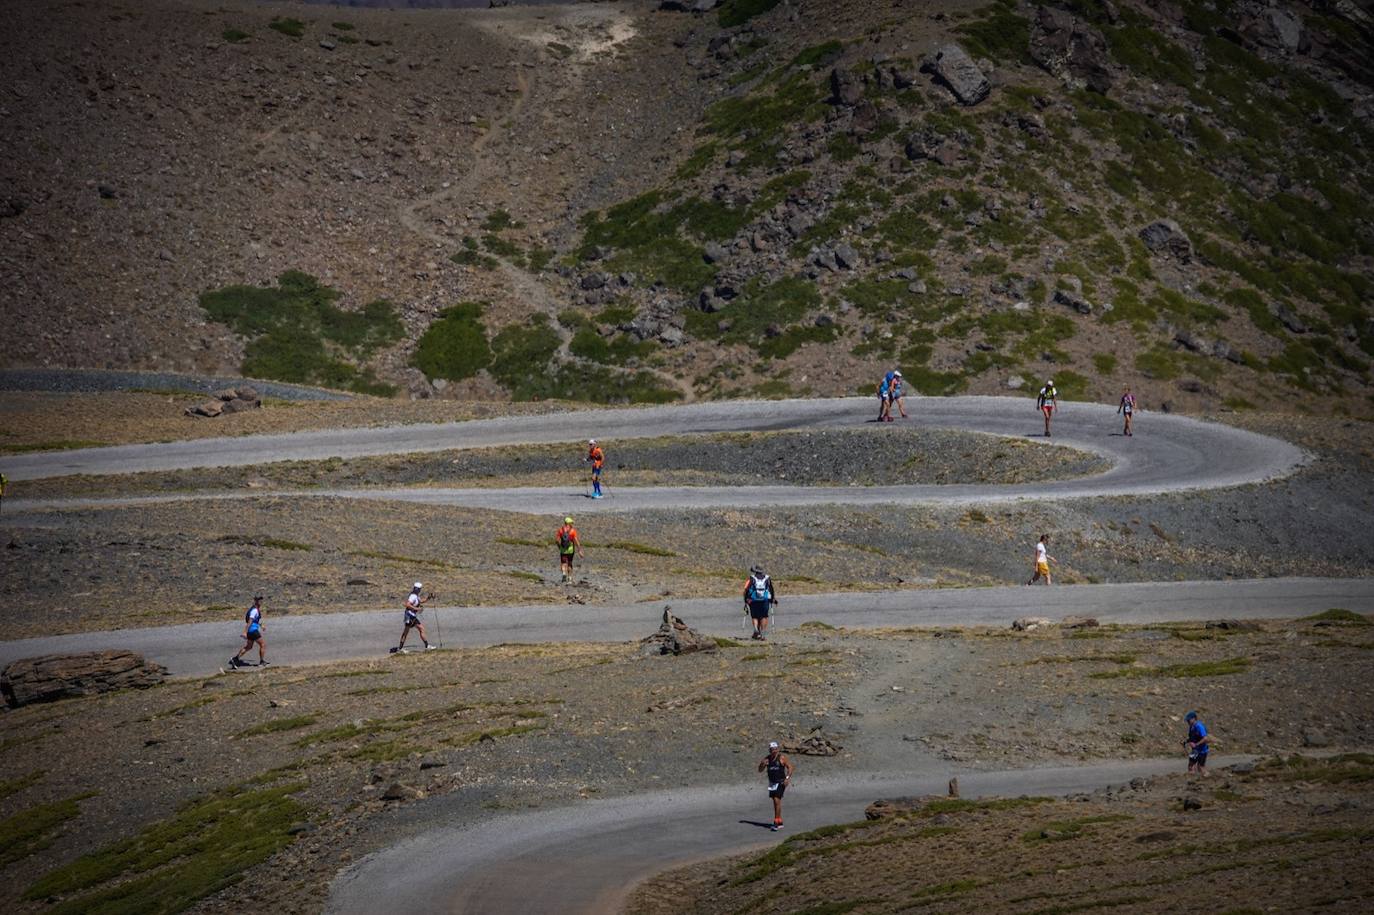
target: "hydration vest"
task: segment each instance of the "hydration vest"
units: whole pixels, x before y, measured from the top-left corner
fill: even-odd
[[[770,601],[772,596],[771,589],[771,581],[768,575],[758,577],[751,574],[748,586],[748,599],[751,601]]]

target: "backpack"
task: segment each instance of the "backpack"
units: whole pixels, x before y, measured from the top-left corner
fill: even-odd
[[[558,534],[558,540],[560,548],[567,549],[572,543],[572,533],[570,528],[564,526],[559,529]]]
[[[750,601],[767,601],[771,600],[771,581],[769,576],[765,575],[760,578],[751,574],[748,589]]]

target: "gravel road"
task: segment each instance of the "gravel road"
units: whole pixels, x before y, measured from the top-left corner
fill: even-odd
[[[1128,439],[1115,433],[1117,420],[1112,408],[1093,404],[1070,404],[1056,421],[1055,443],[1102,455],[1114,465],[1107,472],[1084,478],[1012,485],[857,487],[674,487],[610,489],[611,497],[594,503],[580,498],[581,493],[554,489],[501,490],[317,490],[312,494],[392,499],[539,513],[574,496],[588,503],[578,510],[632,511],[637,509],[758,505],[958,503],[1154,494],[1225,487],[1273,479],[1289,474],[1306,460],[1302,449],[1266,436],[1179,416],[1153,415],[1139,419],[1140,434]],[[590,435],[607,440],[681,434],[854,426],[866,422],[868,399],[706,403],[682,406],[556,414],[532,422],[527,418],[506,418],[459,423],[368,429],[355,429],[88,449],[48,454],[15,455],[5,470],[13,481],[77,474],[107,474],[203,467],[240,466],[287,460],[309,460],[576,440]],[[891,430],[895,434],[953,428],[1016,437],[1039,436],[1038,418],[1024,401],[985,396],[918,400],[911,421]],[[41,506],[16,499],[14,511]],[[73,506],[111,503],[80,501]]]
[[[616,911],[636,884],[652,874],[707,858],[752,851],[781,841],[763,829],[772,814],[761,782],[590,801],[570,808],[497,818],[470,829],[437,828],[368,856],[342,873],[334,883],[326,912],[335,915],[389,911],[469,913],[600,913]],[[853,774],[833,779],[798,779],[788,791],[785,812],[789,834],[862,818],[863,807],[880,797],[944,794],[947,778],[958,775],[962,797],[1074,794],[1178,769],[1178,758],[1113,762],[1088,766],[964,773],[942,765],[938,771],[913,771],[902,774]],[[1238,758],[1218,758],[1216,768],[1242,761]]]
[[[1091,615],[1106,623],[1152,623],[1220,618],[1289,618],[1337,607],[1374,614],[1374,579],[1279,579],[957,589],[823,594],[787,598],[780,606],[775,624],[785,629],[812,620],[845,627],[878,627],[1004,625],[1023,615]],[[624,605],[429,607],[425,612],[430,627],[438,616],[439,633],[449,646],[478,647],[502,643],[634,640],[654,629],[661,615],[661,602]],[[0,642],[0,665],[34,655],[122,648],[138,651],[178,675],[213,674],[240,643],[241,623],[233,618],[225,622],[86,633]],[[275,664],[301,664],[381,656],[394,641],[401,621],[396,610],[269,617],[267,638]],[[672,600],[673,612],[704,632],[741,637],[741,611],[733,599]]]
[[[207,394],[228,387],[249,384],[264,396],[296,401],[347,400],[350,395],[329,390],[270,381],[232,377],[197,376],[174,373],[92,370],[46,369],[0,369],[0,391],[52,392],[65,393],[151,390],[160,391],[182,391]]]

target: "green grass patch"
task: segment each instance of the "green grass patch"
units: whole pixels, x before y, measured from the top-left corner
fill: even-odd
[[[258,537],[250,535],[228,534],[217,538],[218,542],[232,544],[248,545],[285,551],[312,551],[314,546],[280,538],[268,537]]]
[[[1371,625],[1371,621],[1368,617],[1343,608],[1331,608],[1321,612],[1301,618],[1302,622],[1331,622],[1366,626]]]
[[[977,11],[982,18],[956,26],[953,31],[964,38],[963,44],[972,58],[986,57],[1002,64],[1034,64],[1029,56],[1030,24],[1027,19],[1014,13],[1014,3],[996,2]]]
[[[822,621],[813,620],[804,622],[797,628],[802,629],[806,629],[824,631],[836,631],[837,627]]]
[[[42,780],[46,773],[42,770],[36,770],[22,776],[0,782],[0,800],[3,800]]]
[[[1374,781],[1374,753],[1347,753],[1326,757],[1315,758],[1298,755],[1265,761],[1258,769],[1258,774],[1277,777],[1286,781],[1299,781],[1328,784],[1359,783]]]
[[[258,790],[230,787],[181,808],[175,816],[147,827],[139,833],[46,874],[27,888],[22,898],[34,901],[57,897],[60,901],[44,911],[60,915],[134,913],[176,913],[239,881],[245,871],[265,861],[294,841],[289,829],[306,815],[307,810],[290,796],[299,784]]]
[[[300,38],[304,35],[305,24],[300,20],[289,17],[274,17],[269,24],[269,28],[291,38]]]
[[[603,544],[586,544],[590,548],[594,546],[609,549],[625,551],[645,555],[660,557],[675,557],[680,554],[670,550],[654,546],[628,541],[613,541]]]
[[[248,33],[235,28],[228,28],[222,31],[221,36],[224,41],[231,43],[239,43],[245,41],[252,36]]]
[[[429,378],[459,380],[473,376],[492,362],[492,352],[482,320],[483,304],[476,302],[464,302],[443,310],[420,338],[412,362]]]
[[[338,21],[331,23],[333,29],[341,31],[352,31],[355,27],[352,23],[344,21]]]
[[[543,582],[543,576],[535,573],[517,570],[510,570],[502,573],[508,576],[522,581],[539,582]]]
[[[244,738],[274,733],[296,730],[313,725],[319,719],[317,714],[307,714],[283,719],[264,722],[244,730],[234,736],[238,738]]]
[[[731,28],[744,24],[754,17],[767,12],[777,6],[780,0],[725,0],[717,10],[717,18],[719,25],[723,28]]]
[[[804,49],[796,54],[790,62],[789,67],[820,67],[828,65],[838,59],[843,52],[843,43],[837,40],[830,40]]]
[[[748,647],[747,643],[726,637],[714,636],[713,640],[718,647],[723,648],[739,648]]]
[[[522,735],[544,729],[547,725],[541,722],[532,724],[516,725],[504,728],[475,731],[453,737],[442,741],[446,745],[461,747],[474,745],[486,741],[492,741],[506,737]]]
[[[241,371],[248,376],[304,384],[315,384],[386,396],[395,392],[393,387],[377,381],[370,368],[360,367],[376,350],[400,340],[405,330],[392,305],[385,300],[372,301],[359,311],[345,311],[334,306],[341,293],[299,270],[282,273],[275,287],[233,285],[201,294],[199,302],[211,320],[225,325],[247,340]]]
[[[85,793],[59,801],[34,806],[0,821],[0,868],[22,860],[50,846],[56,839],[63,824],[79,815],[79,801],[94,796],[94,793]]]
[[[1117,365],[1117,356],[1107,353],[1097,353],[1092,356],[1092,360],[1094,367],[1099,374],[1104,375],[1110,375],[1115,372]]]
[[[1128,814],[1109,814],[1084,817],[1065,821],[1055,821],[1023,833],[1021,839],[1024,843],[1033,844],[1071,840],[1092,832],[1088,827],[1099,824],[1119,822],[1134,819]]]
[[[1195,678],[1230,675],[1248,672],[1253,664],[1248,657],[1236,657],[1231,659],[1176,664],[1159,667],[1130,667],[1112,671],[1090,674],[1091,679],[1136,678]]]

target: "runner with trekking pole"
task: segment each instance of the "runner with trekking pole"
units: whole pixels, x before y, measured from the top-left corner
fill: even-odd
[[[245,612],[243,635],[245,643],[235,656],[229,659],[228,666],[232,669],[251,666],[241,660],[244,654],[250,650],[256,642],[259,655],[259,661],[257,666],[267,666],[270,662],[265,659],[265,640],[263,636],[264,626],[262,619],[261,604],[264,598],[260,595],[256,595],[249,609]]]
[[[424,604],[433,598],[433,593],[422,597],[421,592],[423,587],[422,583],[417,581],[413,586],[412,591],[406,599],[404,606],[404,623],[403,630],[398,646],[390,649],[390,653],[406,654],[405,643],[411,629],[416,629],[424,645],[425,650],[434,650],[438,647],[428,641],[424,625],[419,616],[423,609]]]

